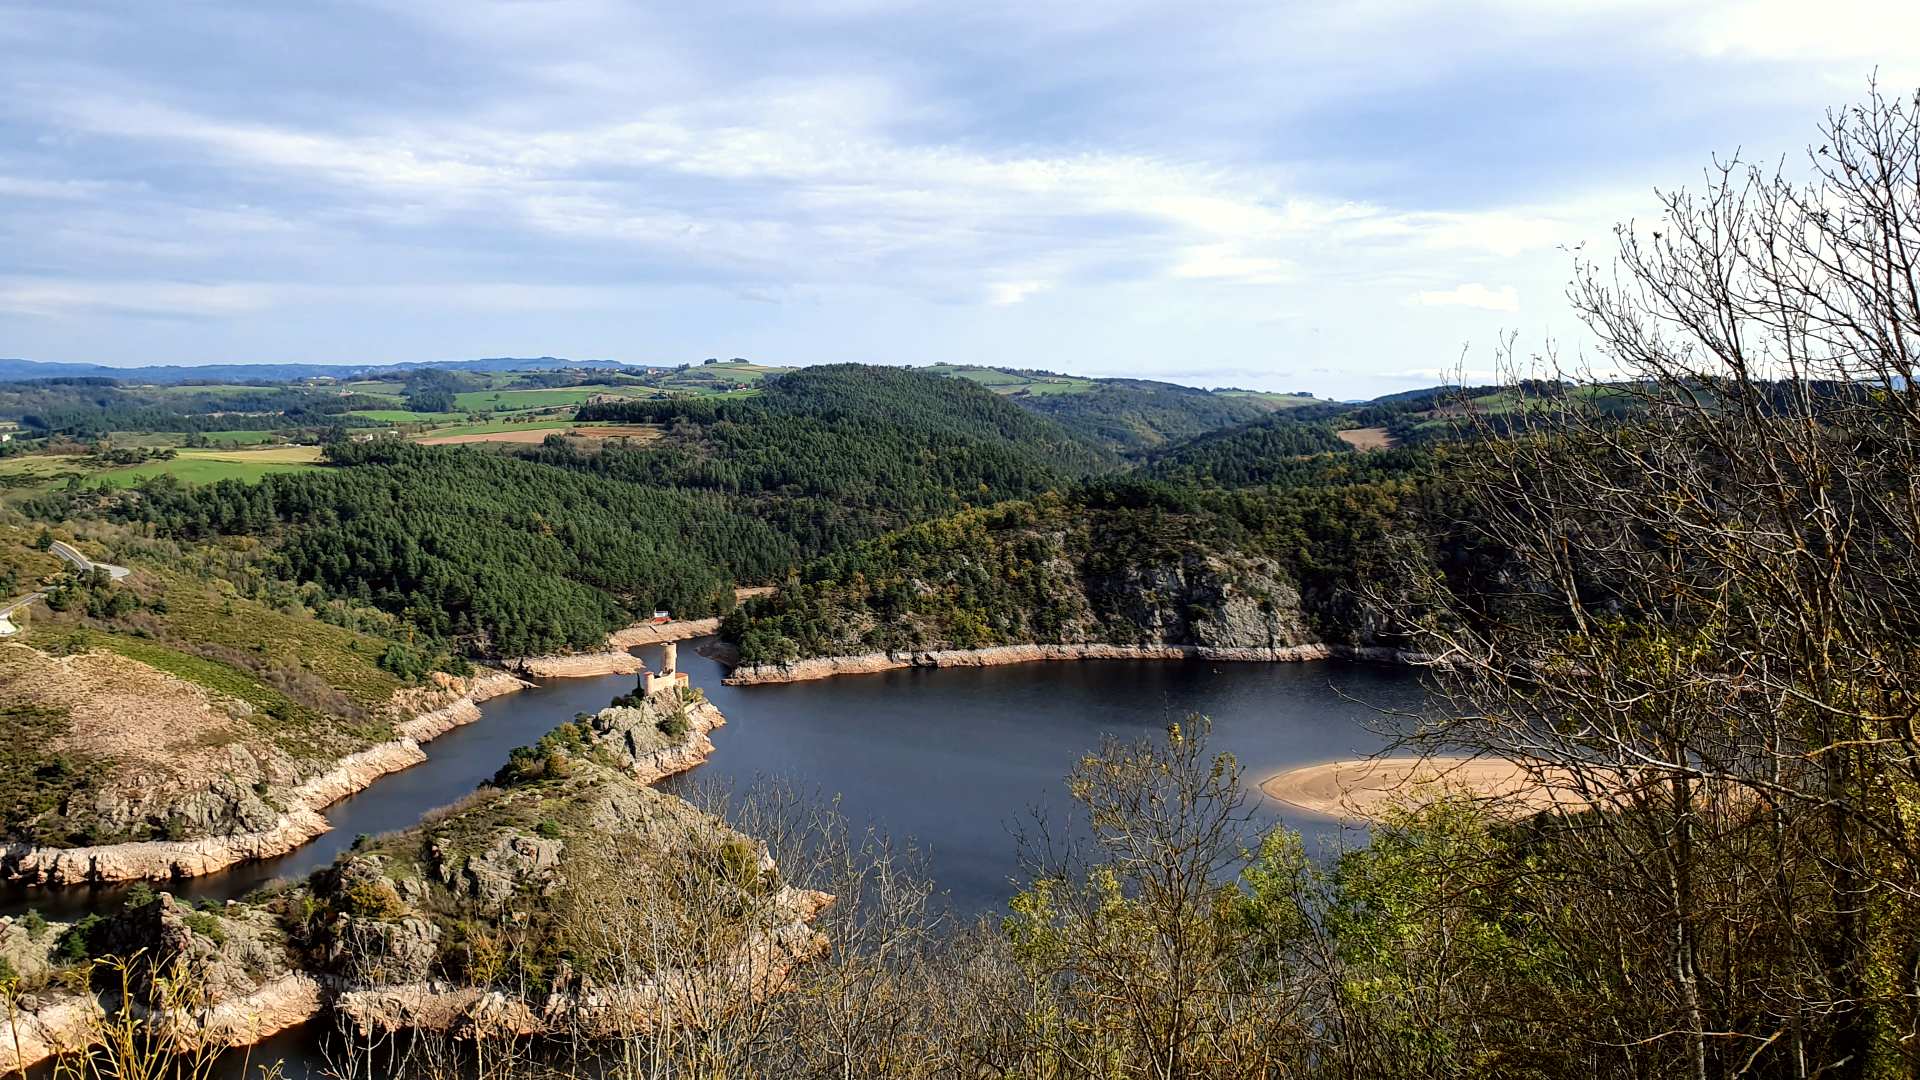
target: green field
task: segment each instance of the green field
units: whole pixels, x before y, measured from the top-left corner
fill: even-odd
[[[1000,394],[1026,393],[1036,395],[1055,395],[1085,393],[1097,386],[1097,380],[1076,376],[1029,373],[971,365],[935,364],[921,369],[933,374],[966,379],[984,386]]]
[[[438,426],[408,435],[412,439],[514,431],[541,430],[562,430],[577,426],[573,419],[563,419],[528,421],[497,420],[474,423],[461,423]]]
[[[1247,398],[1260,401],[1277,411],[1281,410],[1334,403],[1329,399],[1286,393],[1232,389],[1211,391],[1218,396]]]
[[[73,477],[85,478],[93,473],[78,455],[24,455],[10,458],[0,458],[0,492],[37,490],[64,482]]]
[[[136,447],[155,448],[184,446],[189,436],[179,432],[112,432],[106,440],[114,447]],[[227,430],[202,433],[209,442],[217,445],[241,445],[248,446],[277,441],[282,437],[279,433],[271,430]]]
[[[618,397],[644,397],[654,393],[650,388],[637,386],[580,386],[554,389],[486,390],[465,392],[455,395],[456,408],[465,411],[515,412],[577,406],[596,396],[606,395]]]
[[[187,483],[209,483],[230,478],[250,482],[273,473],[302,471],[318,467],[321,452],[319,447],[294,446],[254,450],[183,450],[172,460],[147,462],[139,465],[108,470],[97,474],[98,479],[115,486],[131,486],[147,476],[172,475]]]
[[[461,415],[454,413],[429,413],[412,411],[403,409],[353,410],[345,415],[370,419],[388,423],[429,423],[447,420],[450,416]]]
[[[404,397],[404,388],[400,382],[373,380],[364,380],[339,384],[341,388],[360,395],[387,398],[398,401]]]
[[[202,433],[209,442],[217,444],[232,444],[248,446],[277,441],[281,437],[278,432],[257,430],[223,430]]]

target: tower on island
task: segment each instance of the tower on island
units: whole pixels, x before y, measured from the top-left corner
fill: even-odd
[[[668,642],[663,645],[662,668],[661,673],[643,672],[641,677],[643,691],[650,696],[661,689],[686,687],[690,684],[687,674],[677,670],[677,642]]]

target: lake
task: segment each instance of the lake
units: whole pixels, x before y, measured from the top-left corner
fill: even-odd
[[[1193,661],[1092,661],[1037,663],[987,668],[909,669],[791,684],[731,688],[722,683],[723,668],[688,642],[679,651],[680,665],[729,720],[713,737],[717,751],[705,766],[667,781],[669,791],[707,783],[736,788],[775,778],[821,800],[838,796],[848,820],[919,848],[956,911],[969,914],[1001,907],[1021,872],[1014,830],[1038,812],[1058,824],[1072,812],[1062,781],[1077,761],[1110,734],[1125,739],[1160,736],[1167,724],[1198,712],[1213,719],[1213,745],[1238,757],[1256,814],[1323,836],[1337,831],[1334,823],[1275,804],[1258,793],[1258,780],[1283,768],[1371,752],[1384,744],[1382,711],[1416,710],[1425,699],[1415,671],[1400,667],[1330,661],[1276,664]],[[233,899],[277,877],[302,876],[331,862],[360,835],[411,827],[427,811],[455,801],[494,774],[510,752],[579,712],[595,711],[635,685],[631,675],[552,680],[482,704],[482,719],[427,743],[428,762],[387,777],[327,810],[334,831],[285,856],[174,884],[173,891],[187,898]],[[52,918],[67,918],[116,900],[126,886],[40,890],[11,886],[0,898],[0,914],[35,906]],[[660,649],[648,646],[638,653],[657,669]]]

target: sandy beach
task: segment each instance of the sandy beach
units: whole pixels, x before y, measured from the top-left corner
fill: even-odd
[[[1443,795],[1463,795],[1488,802],[1502,813],[1519,816],[1552,808],[1582,809],[1589,802],[1571,788],[1571,777],[1556,768],[1533,769],[1505,759],[1434,756],[1342,760],[1286,770],[1266,778],[1260,786],[1265,795],[1295,807],[1324,815],[1355,820],[1375,820],[1395,804],[1430,800]]]

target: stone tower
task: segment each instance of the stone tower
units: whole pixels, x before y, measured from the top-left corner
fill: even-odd
[[[677,670],[677,642],[666,642],[663,648],[662,675],[670,675]]]

